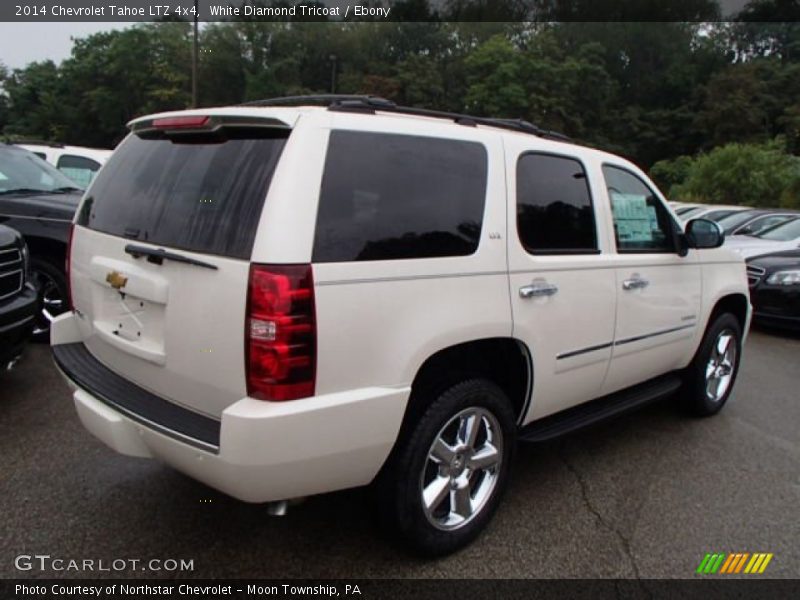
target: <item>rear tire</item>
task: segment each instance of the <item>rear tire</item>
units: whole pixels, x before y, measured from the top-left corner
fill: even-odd
[[[683,407],[689,413],[695,416],[710,416],[720,411],[732,392],[740,364],[742,336],[741,327],[737,318],[730,313],[724,313],[717,316],[708,328],[698,351],[690,366],[686,370],[682,398]]]
[[[516,440],[516,424],[510,401],[499,387],[486,379],[468,379],[449,387],[437,395],[402,437],[376,482],[378,507],[383,524],[389,526],[406,546],[416,553],[428,556],[445,555],[464,547],[477,537],[491,519],[500,501],[507,482],[510,462]]]

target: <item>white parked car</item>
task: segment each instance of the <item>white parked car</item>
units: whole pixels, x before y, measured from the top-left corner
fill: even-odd
[[[733,205],[696,205],[689,207],[681,207],[676,209],[676,213],[683,222],[687,222],[692,219],[701,218],[717,221],[735,212],[750,210],[750,207]]]
[[[88,186],[100,168],[112,154],[110,150],[72,146],[50,143],[16,143],[21,147],[32,152],[57,168],[74,181],[84,188]]]
[[[51,335],[55,361],[74,390],[74,402],[84,427],[119,453],[158,459],[219,490],[247,502],[268,502],[280,513],[289,499],[374,483],[384,519],[414,550],[430,555],[451,552],[475,538],[498,507],[516,440],[546,440],[676,392],[686,409],[697,415],[713,415],[725,404],[734,385],[751,311],[743,259],[723,247],[721,230],[711,221],[692,221],[684,234],[661,194],[639,168],[619,157],[571,143],[526,124],[403,108],[372,97],[332,97],[329,106],[276,106],[274,102],[140,117],[87,192],[75,220],[69,259],[72,311],[55,319]]]
[[[733,236],[726,241],[724,245],[738,253],[745,259],[756,256],[800,248],[800,218],[795,217],[752,235],[741,235]]]

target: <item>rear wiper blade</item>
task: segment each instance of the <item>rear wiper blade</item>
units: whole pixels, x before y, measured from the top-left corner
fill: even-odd
[[[53,189],[52,192],[57,193],[66,193],[74,191],[77,192],[82,192],[85,190],[79,187],[71,186],[63,186],[58,188]]]
[[[163,249],[152,249],[147,247],[131,244],[127,244],[123,250],[136,259],[146,255],[148,262],[161,265],[164,259],[180,262],[214,270],[219,268],[215,265],[197,260],[180,254],[169,252]]]

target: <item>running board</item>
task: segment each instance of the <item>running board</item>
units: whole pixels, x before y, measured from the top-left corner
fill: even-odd
[[[520,429],[518,440],[528,442],[540,442],[552,439],[622,414],[675,393],[683,382],[678,374],[673,373],[656,378],[628,389],[605,396],[537,420]]]

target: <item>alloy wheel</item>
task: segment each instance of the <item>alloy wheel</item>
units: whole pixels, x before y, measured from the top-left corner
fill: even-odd
[[[503,434],[497,418],[485,408],[473,407],[461,411],[449,420],[439,432],[429,450],[421,476],[420,486],[423,511],[430,524],[441,530],[453,530],[463,527],[481,512],[494,492],[500,475],[503,457]]]
[[[737,347],[735,333],[729,329],[724,329],[719,334],[712,348],[706,368],[706,396],[713,402],[718,402],[724,398],[731,385],[735,369],[737,357]]]

